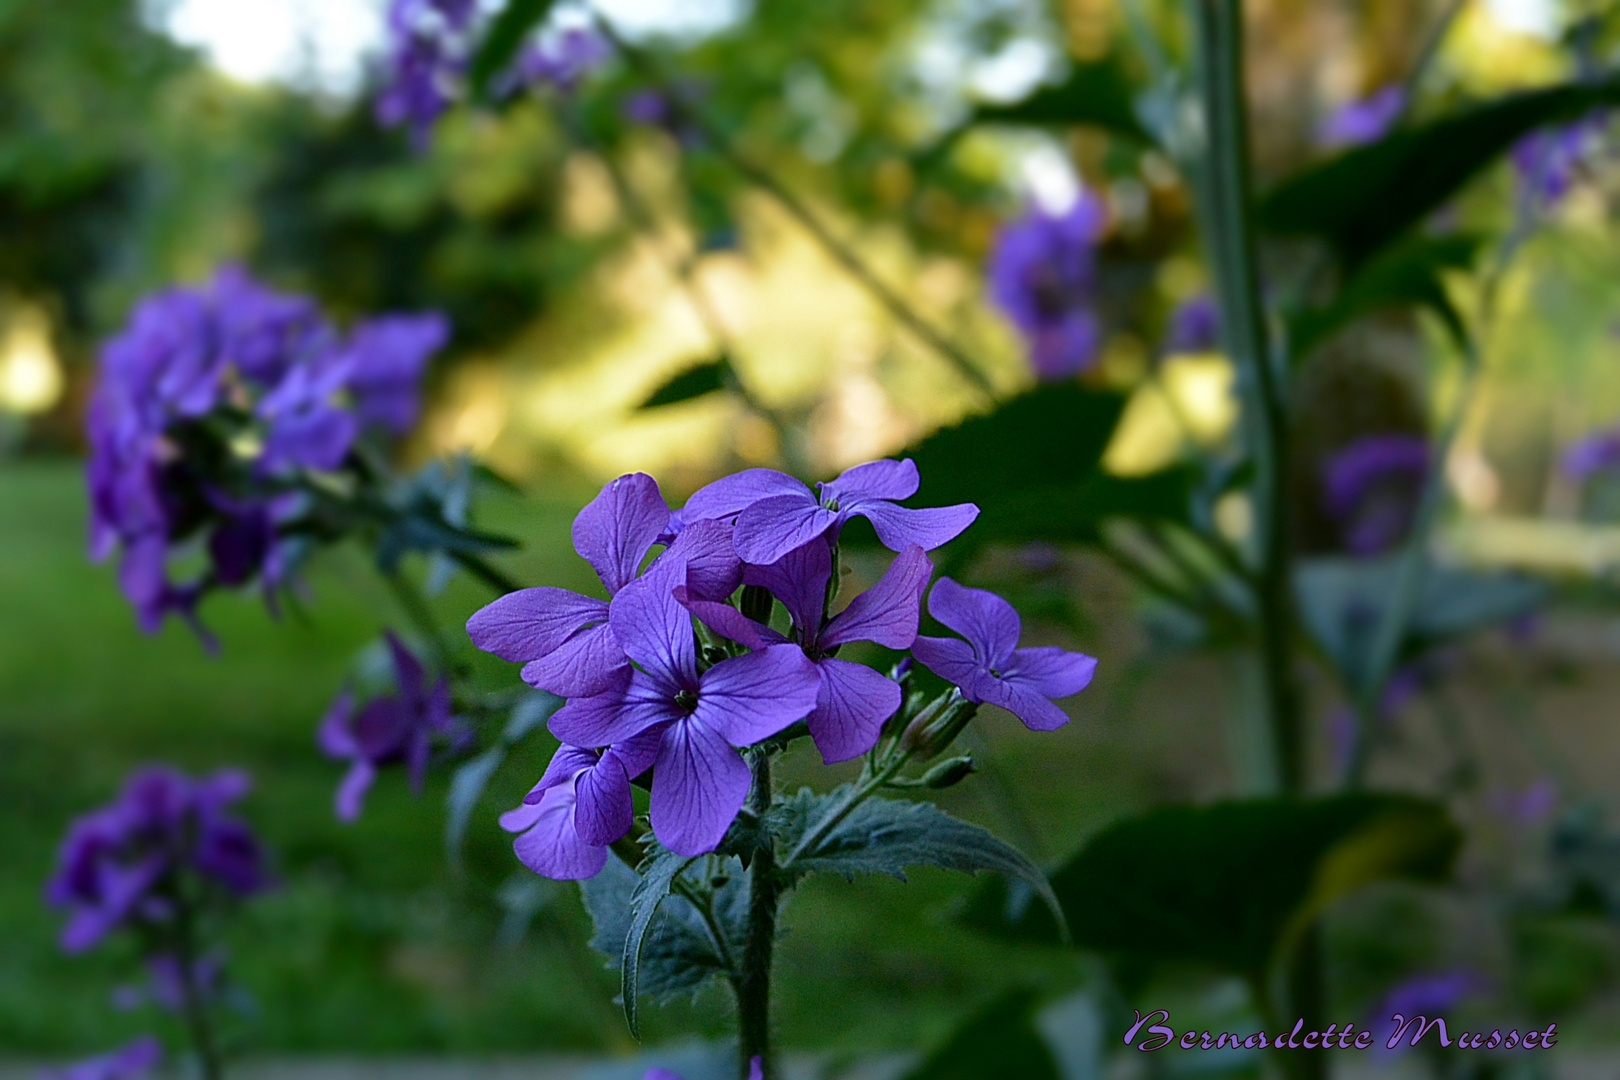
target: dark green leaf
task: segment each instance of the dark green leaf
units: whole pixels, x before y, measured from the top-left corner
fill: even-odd
[[[660,906],[667,897],[677,877],[693,860],[660,848],[651,860],[632,893],[628,905],[630,918],[621,953],[621,991],[623,1012],[632,1035],[639,1039],[639,1018],[640,968],[644,941]]]
[[[1285,953],[1294,939],[1332,901],[1377,879],[1443,880],[1461,842],[1461,834],[1440,806],[1410,797],[1361,794],[1318,800],[1274,799],[1162,808],[1108,827],[1051,876],[1052,884],[1079,945],[1141,960],[1200,964],[1257,981]],[[1057,936],[1049,915],[1016,893],[990,889],[977,896],[968,918],[980,927],[1026,940],[1053,941]]]
[[[1091,125],[1144,145],[1151,145],[1153,140],[1138,117],[1134,102],[1135,90],[1127,73],[1115,58],[1102,61],[1075,64],[1069,76],[1061,85],[1041,87],[1023,101],[1006,105],[985,105],[975,109],[969,122],[1041,125]]]
[[[670,379],[649,395],[638,407],[642,409],[648,409],[675,404],[695,399],[724,389],[727,363],[724,359],[716,359],[686,370]]]
[[[1383,251],[1354,273],[1329,306],[1299,312],[1291,322],[1289,340],[1294,359],[1303,360],[1314,346],[1345,325],[1365,315],[1392,308],[1425,307],[1437,314],[1459,345],[1466,340],[1467,330],[1444,288],[1443,273],[1469,269],[1482,241],[1476,236],[1456,235],[1444,237],[1415,237]]]
[[[508,0],[507,4],[494,19],[474,55],[469,72],[469,82],[474,94],[487,101],[492,95],[491,81],[511,67],[527,35],[542,22],[554,4],[554,0]]]
[[[1352,149],[1284,181],[1264,198],[1258,211],[1262,225],[1275,232],[1313,234],[1331,243],[1350,264],[1363,261],[1447,202],[1469,181],[1533,129],[1576,120],[1592,108],[1620,100],[1620,80],[1560,86],[1503,97],[1422,125],[1398,129],[1379,141]]]
[[[932,804],[869,797],[824,837],[803,852],[799,844],[849,791],[847,785],[826,796],[803,789],[782,805],[775,823],[781,851],[795,854],[783,868],[798,876],[814,873],[835,873],[850,879],[862,874],[887,874],[903,879],[908,867],[931,866],[971,873],[981,870],[994,870],[1026,884],[1045,900],[1060,923],[1063,917],[1043,873],[1022,853],[983,828],[953,818]]]
[[[447,795],[446,848],[452,865],[459,863],[463,843],[470,818],[490,779],[506,757],[507,747],[503,744],[492,747],[458,766],[452,775]]]
[[[1377,625],[1399,577],[1399,554],[1370,559],[1326,557],[1304,561],[1296,571],[1296,592],[1302,623],[1351,688],[1361,691],[1369,670]],[[1509,573],[1487,573],[1430,564],[1424,570],[1418,598],[1412,609],[1400,655],[1408,658],[1451,639],[1525,615],[1546,601],[1546,587],[1539,582]]]
[[[1034,1024],[1035,995],[1029,990],[1015,990],[1003,995],[970,1016],[947,1039],[914,1068],[904,1074],[902,1080],[1060,1080],[1060,1072],[1048,1046]]]

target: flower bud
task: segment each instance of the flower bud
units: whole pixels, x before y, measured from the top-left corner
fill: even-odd
[[[910,722],[901,738],[901,747],[923,760],[929,760],[948,748],[977,712],[978,703],[967,701],[956,687],[947,694],[937,699],[926,707]]]
[[[975,764],[969,755],[950,759],[935,766],[926,773],[922,779],[923,785],[931,789],[940,790],[952,787],[977,771]]]

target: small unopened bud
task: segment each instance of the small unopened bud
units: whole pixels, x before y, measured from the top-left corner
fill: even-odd
[[[950,746],[976,713],[979,704],[964,699],[959,689],[953,688],[950,693],[937,699],[922,710],[908,725],[901,738],[901,747],[922,760],[930,760]]]
[[[908,655],[901,658],[897,663],[893,665],[888,675],[891,680],[905,686],[909,683],[914,667],[914,659]]]
[[[970,756],[962,756],[945,761],[929,770],[922,778],[923,785],[929,788],[939,790],[951,787],[959,783],[978,770]]]

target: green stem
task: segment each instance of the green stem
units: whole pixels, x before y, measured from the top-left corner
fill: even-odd
[[[849,246],[838,239],[804,201],[766,170],[735,150],[723,134],[672,85],[649,55],[624,40],[608,20],[598,14],[597,25],[614,46],[634,66],[659,85],[678,120],[700,132],[711,150],[746,180],[769,195],[815,239],[827,253],[900,324],[949,362],[965,380],[991,400],[997,399],[996,390],[984,373],[954,344],[915,311],[900,295],[888,287]]]
[[[1237,370],[1247,442],[1255,466],[1256,586],[1261,659],[1268,719],[1284,792],[1299,792],[1305,783],[1305,759],[1300,698],[1296,684],[1290,554],[1287,521],[1288,432],[1284,402],[1262,301],[1252,219],[1248,121],[1243,82],[1243,20],[1240,0],[1189,0],[1197,42],[1197,80],[1202,118],[1202,144],[1191,165],[1201,222],[1214,273],[1223,338]]]
[[[777,1080],[771,1037],[770,1004],[770,981],[783,877],[776,864],[773,849],[766,843],[754,853],[750,866],[748,918],[742,965],[733,982],[739,1014],[739,1080],[747,1080],[754,1057],[761,1059],[765,1080]],[[770,808],[773,796],[769,753],[761,751],[754,753],[749,765],[753,776],[748,808],[761,818]]]
[[[449,671],[448,655],[441,629],[428,601],[402,571],[396,570],[384,576],[399,605],[418,632],[423,636],[434,653],[441,670]]]
[[[197,1057],[202,1080],[222,1080],[224,1069],[204,994],[197,982],[197,965],[198,957],[193,906],[187,897],[176,896],[175,952],[179,970],[182,1017]]]
[[[521,590],[524,586],[495,567],[480,556],[470,553],[452,552],[449,556],[464,569],[488,585],[499,595],[503,595]]]

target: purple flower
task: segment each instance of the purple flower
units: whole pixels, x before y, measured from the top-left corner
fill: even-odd
[[[1097,282],[1096,246],[1106,226],[1107,216],[1103,203],[1086,193],[1066,213],[1054,216],[1036,208],[1002,230],[990,255],[988,271],[990,294],[1028,341],[1037,377],[1045,381],[1067,378],[1094,365],[1102,343],[1103,325],[1094,307]]]
[[[1545,776],[1520,793],[1498,788],[1490,793],[1488,807],[1496,816],[1509,823],[1521,825],[1535,825],[1549,816],[1556,807],[1560,796],[1558,786]]]
[[[1561,461],[1561,467],[1566,476],[1578,483],[1585,483],[1597,474],[1609,471],[1620,465],[1620,430],[1607,430],[1588,436],[1574,443],[1565,453]]]
[[[883,723],[898,710],[903,696],[899,684],[871,668],[833,656],[843,644],[867,640],[893,649],[909,649],[917,634],[921,599],[933,568],[920,546],[912,545],[897,557],[874,588],[856,597],[843,612],[828,620],[826,608],[832,565],[830,546],[819,537],[767,567],[746,566],[743,579],[750,584],[765,586],[784,605],[792,621],[793,638],[817,670],[821,682],[815,707],[807,718],[808,729],[826,764],[847,760],[868,752],[879,740]],[[687,606],[713,630],[754,650],[787,643],[791,639],[745,616],[727,603],[686,599]]]
[[[608,624],[609,602],[556,587],[534,587],[507,594],[471,616],[466,627],[475,646],[509,661],[523,663],[522,677],[529,684],[566,697],[598,694],[626,682],[631,666]],[[644,558],[669,528],[670,513],[654,479],[637,472],[611,481],[576,517],[572,532],[576,550],[596,571],[611,598],[634,579]]]
[[[1361,437],[1331,456],[1323,470],[1325,510],[1343,527],[1345,548],[1356,555],[1370,555],[1385,551],[1402,540],[1414,522],[1422,487],[1430,466],[1430,449],[1425,437],[1410,434],[1380,434]]]
[[[429,686],[422,664],[390,630],[387,637],[398,693],[379,695],[356,712],[352,695],[347,690],[338,697],[322,722],[318,734],[319,746],[330,757],[353,762],[335,796],[335,813],[341,821],[354,821],[361,812],[364,796],[375,780],[378,767],[404,761],[414,790],[420,794],[435,736],[454,739],[461,729],[452,714],[448,680],[442,675]]]
[[[67,910],[70,916],[61,940],[67,952],[84,952],[122,924],[165,924],[173,915],[173,897],[183,874],[238,897],[254,894],[270,885],[261,846],[246,824],[226,813],[229,806],[246,794],[250,783],[245,774],[229,770],[196,781],[169,767],[149,766],[132,773],[117,801],[74,821],[60,851],[58,870],[46,889],[48,903]]]
[[[655,89],[644,88],[630,92],[620,101],[620,113],[626,120],[638,125],[668,129],[673,126],[675,118],[674,108],[665,94]]]
[[[376,103],[376,120],[387,128],[408,125],[418,147],[425,145],[438,118],[457,95],[470,51],[470,26],[477,7],[476,0],[392,0],[387,21],[387,51],[384,76],[385,86]]]
[[[520,833],[513,847],[521,863],[537,874],[559,880],[579,880],[596,876],[605,864],[608,846],[625,835],[633,823],[634,809],[630,781],[650,768],[658,756],[663,732],[651,728],[611,748],[596,750],[564,744],[558,749],[544,775],[519,807],[500,816],[500,825],[509,832]]]
[[[1216,349],[1218,342],[1219,314],[1214,299],[1207,294],[1201,294],[1179,303],[1171,314],[1163,352],[1170,354],[1204,353]]]
[[[1475,972],[1463,968],[1449,971],[1416,975],[1395,985],[1369,1016],[1369,1025],[1385,1022],[1396,1013],[1407,1018],[1422,1016],[1430,1018],[1450,1012],[1463,1000],[1489,992],[1489,983]],[[1409,1044],[1403,1044],[1390,1050],[1381,1041],[1374,1046],[1381,1056],[1401,1053],[1411,1048]]]
[[[911,650],[918,662],[959,687],[966,700],[994,704],[1014,713],[1031,730],[1052,730],[1066,724],[1070,718],[1050,699],[1070,696],[1083,690],[1091,681],[1096,667],[1096,658],[1055,647],[1017,648],[1022,623],[1012,605],[989,591],[967,588],[946,577],[938,581],[929,597],[929,611],[936,619],[968,640],[917,636]]]
[[[1406,106],[1406,93],[1400,85],[1388,85],[1364,99],[1343,105],[1328,116],[1318,129],[1318,141],[1325,147],[1346,147],[1375,141],[1383,137],[1400,117]]]
[[[1568,193],[1584,163],[1591,144],[1608,125],[1607,112],[1597,111],[1574,123],[1562,127],[1537,130],[1520,139],[1511,150],[1511,160],[1518,175],[1524,199],[1530,204],[1550,208]]]
[[[147,1074],[161,1062],[163,1055],[163,1045],[151,1035],[144,1035],[126,1045],[103,1056],[85,1060],[61,1068],[41,1070],[38,1080],[134,1080]]]
[[[610,632],[637,666],[626,685],[595,696],[573,698],[549,720],[549,728],[561,741],[577,746],[615,746],[652,729],[661,733],[651,793],[651,822],[655,835],[668,849],[691,857],[715,849],[746,800],[750,785],[750,771],[737,750],[774,735],[807,715],[816,705],[822,678],[798,646],[777,645],[721,661],[700,672],[691,617],[674,594],[686,582],[686,562],[671,549],[641,577],[618,591],[609,607]]]
[[[769,469],[750,469],[716,481],[696,492],[679,514],[685,525],[704,520],[735,520],[735,550],[745,563],[766,566],[823,535],[834,543],[842,526],[852,515],[870,519],[882,544],[897,553],[914,544],[930,551],[955,538],[975,520],[979,508],[968,503],[942,508],[910,509],[895,504],[915,494],[920,483],[915,462],[908,460],[881,460],[855,466],[830,482],[818,483],[819,496],[792,476]]]
[[[611,44],[590,27],[571,27],[547,36],[524,51],[518,62],[517,73],[520,81],[529,85],[548,84],[565,93],[571,92],[583,78],[612,56]]]
[[[420,412],[420,387],[430,358],[444,347],[449,337],[449,324],[443,315],[436,314],[384,316],[360,323],[353,330],[344,354],[349,363],[346,386],[353,399],[354,412],[361,424],[379,427],[399,436],[410,432]]]
[[[685,1080],[680,1075],[664,1068],[655,1067],[645,1072],[643,1080]],[[751,1059],[748,1080],[764,1080],[762,1057],[756,1056]]]

